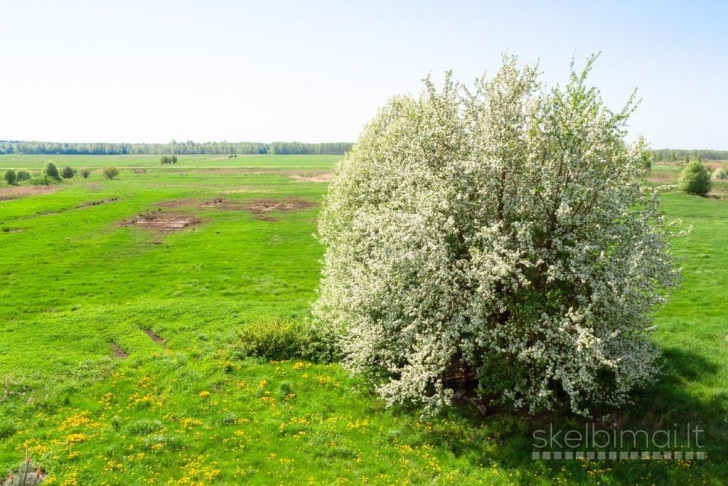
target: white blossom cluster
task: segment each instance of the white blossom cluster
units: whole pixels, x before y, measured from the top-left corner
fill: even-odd
[[[642,143],[627,145],[625,124],[634,107],[632,98],[622,112],[611,112],[603,104],[598,91],[585,83],[593,58],[562,87],[546,90],[539,84],[537,66],[519,69],[514,58],[504,58],[503,66],[491,80],[483,76],[470,91],[447,75],[441,91],[427,78],[421,97],[395,97],[381,110],[337,169],[321,214],[318,237],[327,247],[318,299],[312,311],[320,326],[334,336],[350,372],[368,376],[388,403],[417,403],[431,412],[451,403],[453,393],[465,381],[472,383],[482,404],[505,404],[533,412],[566,402],[574,412],[587,415],[595,404],[619,405],[628,401],[630,391],[655,379],[657,351],[646,336],[651,308],[664,300],[664,289],[676,285],[679,276],[668,248],[668,229],[659,213],[657,192],[640,184]]]

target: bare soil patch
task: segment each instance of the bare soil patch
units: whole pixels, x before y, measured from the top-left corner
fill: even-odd
[[[271,221],[277,221],[270,213],[275,211],[282,212],[289,212],[307,209],[316,205],[315,203],[299,198],[273,199],[259,199],[242,201],[232,200],[228,200],[223,197],[218,197],[211,200],[180,199],[160,202],[157,206],[168,208],[176,208],[185,207],[203,209],[214,208],[224,210],[251,212],[256,219]]]
[[[144,332],[154,341],[158,344],[166,348],[166,344],[163,338],[156,334],[153,330],[149,329],[145,329]]]
[[[120,198],[116,197],[112,197],[114,198],[110,198],[97,201],[91,201],[83,203],[75,207],[77,208],[75,209],[79,209],[87,207],[100,205],[117,201]]]
[[[200,224],[201,220],[193,216],[188,215],[172,214],[158,211],[154,212],[143,213],[120,223],[120,226],[133,227],[138,227],[165,233],[170,232],[179,231],[196,224]]]
[[[295,174],[290,177],[296,181],[299,182],[328,183],[332,182],[333,178],[333,175],[330,171],[318,174],[306,175]]]
[[[49,194],[57,191],[59,187],[51,185],[46,186],[44,185],[39,185],[37,186],[24,186],[0,188],[0,201],[16,199],[24,197],[39,195]]]
[[[128,357],[128,353],[127,353],[119,346],[115,343],[111,342],[110,345],[111,350],[115,358],[120,359],[125,359]]]
[[[645,179],[650,182],[657,184],[677,184],[677,176],[671,173],[667,172],[649,172],[645,175]]]

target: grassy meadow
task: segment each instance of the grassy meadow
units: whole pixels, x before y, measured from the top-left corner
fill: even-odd
[[[370,389],[336,365],[294,361],[272,362],[245,357],[238,350],[235,329],[262,322],[306,319],[315,294],[323,249],[314,238],[319,203],[326,191],[326,177],[339,156],[180,156],[177,166],[159,166],[159,156],[0,156],[0,170],[26,168],[37,175],[48,158],[63,166],[92,168],[89,179],[75,178],[47,187],[22,184],[19,191],[0,182],[0,475],[17,468],[27,455],[48,474],[43,485],[406,484],[703,484],[720,485],[728,478],[728,317],[728,201],[721,200],[722,186],[716,188],[716,198],[700,198],[667,191],[662,198],[666,216],[693,224],[692,234],[674,241],[674,251],[682,260],[684,283],[656,314],[654,340],[663,348],[665,373],[660,383],[638,393],[634,406],[611,415],[605,423],[552,413],[532,417],[508,415],[481,416],[464,407],[430,421],[421,421],[415,410],[387,409]],[[580,429],[594,421],[604,428],[674,430],[682,444],[687,422],[703,429],[705,460],[532,460],[533,432],[541,428]],[[657,165],[649,178],[656,183],[674,182],[677,172],[672,166]],[[98,168],[113,165],[121,170],[117,180],[105,180]]]

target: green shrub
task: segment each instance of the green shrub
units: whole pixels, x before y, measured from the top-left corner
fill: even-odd
[[[17,177],[17,182],[21,182],[32,179],[31,173],[26,170],[20,169],[22,170],[18,170],[16,175]]]
[[[722,168],[719,168],[713,172],[711,176],[711,180],[715,181],[728,179],[728,171]]]
[[[89,176],[91,172],[88,168],[82,168],[80,171],[81,176],[85,179],[87,179]]]
[[[58,180],[60,179],[60,175],[59,170],[55,162],[51,161],[47,161],[44,168],[43,172],[44,176],[52,178]]]
[[[14,435],[17,431],[16,425],[12,419],[6,418],[2,418],[0,421],[0,439],[5,439],[10,437]]]
[[[74,176],[74,172],[72,168],[69,166],[65,166],[61,171],[61,177],[65,179],[69,179],[73,177]]]
[[[160,430],[163,428],[162,423],[158,420],[142,419],[138,421],[131,424],[126,430],[129,435],[144,436]]]
[[[303,359],[313,362],[322,363],[329,363],[340,359],[340,352],[334,341],[335,336],[326,329],[314,326],[307,322],[276,319],[266,319],[247,324],[243,327],[236,329],[237,341],[234,345],[238,355],[272,360]]]
[[[16,172],[11,169],[7,169],[4,175],[4,178],[7,183],[11,185],[15,184],[17,177]]]
[[[693,161],[686,166],[681,175],[679,182],[679,189],[689,194],[704,196],[711,190],[711,179],[707,168],[697,161]]]
[[[113,180],[119,173],[118,169],[115,167],[103,167],[102,171],[105,177],[110,180]]]
[[[301,322],[276,319],[270,319],[250,323],[240,328],[235,331],[239,339],[237,344],[242,352],[247,356],[264,358],[272,360],[282,360],[302,357],[309,340],[309,327]]]

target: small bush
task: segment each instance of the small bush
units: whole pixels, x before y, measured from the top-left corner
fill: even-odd
[[[16,175],[17,177],[17,182],[21,182],[32,179],[31,173],[26,170],[20,169],[22,170],[18,170]]]
[[[65,179],[69,179],[73,177],[74,176],[74,172],[72,168],[69,166],[65,166],[61,171],[61,177]]]
[[[144,439],[142,446],[146,451],[154,451],[156,445],[161,445],[165,449],[169,451],[178,451],[183,449],[187,446],[179,437],[159,435],[154,435]]]
[[[275,319],[255,321],[235,330],[238,340],[235,344],[237,355],[273,360],[302,359],[318,363],[328,363],[336,361],[340,358],[340,350],[334,341],[336,337],[326,329],[314,326],[307,322]]]
[[[163,428],[162,423],[158,420],[143,419],[133,423],[127,428],[127,432],[129,435],[144,436],[160,430]]]
[[[711,178],[707,168],[697,161],[693,161],[686,166],[681,175],[679,183],[679,189],[689,194],[704,196],[711,190]]]
[[[282,360],[302,357],[309,341],[309,329],[307,325],[299,322],[275,319],[271,320],[263,320],[248,324],[235,331],[239,339],[238,345],[243,353],[248,356],[265,358],[272,360]]]
[[[8,418],[0,419],[0,439],[5,439],[10,437],[14,435],[17,431],[16,425],[15,425],[14,421]]]
[[[103,167],[102,171],[105,177],[110,180],[113,180],[119,173],[118,169],[115,167]]]
[[[17,177],[16,173],[14,170],[10,169],[6,171],[4,175],[4,179],[7,183],[11,185],[15,184]]]
[[[91,172],[88,168],[82,168],[80,171],[81,176],[85,179],[87,179],[89,176]]]
[[[60,181],[60,175],[59,170],[55,162],[51,161],[47,161],[44,168],[43,172],[44,176],[52,178]]]
[[[722,168],[719,168],[713,172],[711,176],[711,180],[715,181],[728,179],[728,171]]]

